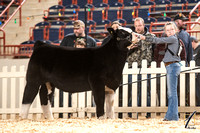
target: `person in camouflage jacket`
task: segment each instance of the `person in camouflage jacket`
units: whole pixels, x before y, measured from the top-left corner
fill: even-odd
[[[129,52],[127,59],[128,64],[129,68],[132,68],[132,64],[133,62],[137,62],[138,63],[138,67],[140,68],[142,67],[141,64],[143,59],[146,59],[147,61],[147,67],[150,67],[151,62],[153,59],[152,60],[153,50],[153,46],[151,43],[144,40],[140,40],[138,36],[138,39],[135,41],[133,43],[130,47],[127,47],[130,49]],[[146,36],[154,36],[153,34],[149,33],[146,27],[145,28],[144,20],[141,18],[139,17],[135,19],[133,28],[131,26],[132,31]],[[131,95],[132,93],[132,89],[137,90],[137,105],[140,106],[141,106],[141,81],[137,83],[139,84],[138,85],[137,88],[132,88],[132,84],[129,84],[128,89],[128,93],[129,95],[128,100],[129,98],[128,106],[131,106],[132,99]],[[150,106],[150,82],[148,79],[147,84],[147,106]],[[128,82],[131,83],[132,81],[132,75],[128,75]],[[139,80],[141,80],[141,75],[139,73],[137,76],[138,81]],[[146,117],[150,117],[150,112],[149,114],[148,112]],[[148,75],[148,78],[150,78],[150,75]]]
[[[153,44],[150,43],[152,42],[148,42],[144,40],[140,40],[136,43],[135,43],[133,48],[131,49],[130,50],[129,55],[127,59],[129,67],[132,67],[132,63],[135,62],[139,63],[138,64],[138,67],[141,68],[141,66],[142,60],[146,59],[147,60],[147,64],[148,66],[146,67],[150,67],[151,62],[153,57]],[[139,18],[136,18],[134,22],[134,26],[130,28],[135,32],[146,36],[154,36],[156,35],[152,34],[149,32],[148,31],[147,27],[145,27],[144,20],[142,18],[138,17]]]

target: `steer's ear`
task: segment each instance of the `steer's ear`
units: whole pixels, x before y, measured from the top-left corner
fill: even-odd
[[[111,36],[112,35],[116,32],[115,31],[113,28],[107,28],[107,30]]]

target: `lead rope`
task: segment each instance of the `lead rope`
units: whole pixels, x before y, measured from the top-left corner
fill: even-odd
[[[131,84],[139,82],[148,80],[153,79],[160,77],[163,77],[167,75],[167,74],[163,75],[150,78],[139,80],[133,82],[129,82],[124,84],[120,84],[119,87],[122,86]],[[192,69],[188,69],[180,72],[181,73],[190,71],[198,69],[200,69],[200,65],[199,67],[196,67]],[[139,73],[140,75],[141,67],[140,69]]]

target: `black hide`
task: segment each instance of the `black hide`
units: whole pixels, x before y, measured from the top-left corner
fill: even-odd
[[[92,90],[97,108],[97,117],[102,116],[104,113],[105,85],[115,91],[118,87],[121,81],[122,77],[122,72],[127,56],[128,49],[127,48],[131,43],[131,34],[126,31],[121,29],[116,31],[112,29],[108,29],[112,37],[110,41],[106,44],[102,46],[93,48],[86,48],[82,49],[51,45],[38,41],[35,43],[34,50],[29,62],[27,73],[27,83],[25,88],[23,100],[23,104],[28,104],[32,103],[39,90],[39,89],[42,84],[40,95],[40,99],[42,100],[42,104],[47,104],[47,91],[43,89],[46,88],[45,83],[49,81],[53,88],[55,87],[67,92],[71,92],[72,93]]]

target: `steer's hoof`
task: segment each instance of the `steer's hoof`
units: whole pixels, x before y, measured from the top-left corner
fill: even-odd
[[[20,116],[19,117],[18,119],[19,121],[28,120],[28,118],[24,118]]]
[[[54,118],[52,114],[45,114],[44,117],[44,119],[50,120],[54,120]]]
[[[52,117],[49,118],[45,118],[46,120],[50,120],[50,121],[55,119]]]
[[[115,117],[114,116],[111,116],[107,117],[107,119],[115,119]]]
[[[106,119],[105,115],[101,116],[97,119],[101,120],[105,120]]]

